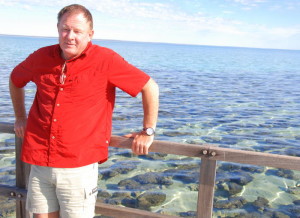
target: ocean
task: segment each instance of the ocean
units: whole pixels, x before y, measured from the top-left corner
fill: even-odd
[[[156,140],[195,144],[204,143],[216,144],[222,147],[296,156],[300,155],[300,50],[284,50],[209,46],[135,42],[107,40],[93,40],[93,43],[115,50],[129,62],[147,73],[160,85],[160,106]],[[164,196],[162,202],[143,208],[156,212],[181,216],[193,217],[196,210],[199,163],[198,159],[168,155],[152,154],[148,157],[142,156],[135,156],[126,150],[111,148],[109,161],[99,166],[99,197],[103,202],[135,207],[139,205],[138,196],[145,192],[156,192]],[[251,213],[267,217],[276,214],[281,214],[291,217],[300,217],[300,172],[228,163],[218,163],[214,217],[239,217]],[[13,68],[31,53],[41,47],[57,43],[57,38],[46,38],[0,35],[0,101],[1,105],[0,122],[14,122],[14,116],[8,89],[8,77]],[[132,98],[118,90],[113,120],[113,135],[121,135],[140,130],[142,125],[142,117],[141,96]],[[0,133],[0,183],[10,185],[15,184],[14,167],[14,151],[8,148],[14,145],[14,135]],[[138,176],[147,178],[153,175],[156,179],[154,184],[132,188],[121,185],[129,179],[136,180]],[[35,93],[35,85],[30,83],[26,89],[26,107],[29,111]],[[116,198],[117,193],[128,193],[123,199]],[[0,214],[8,213],[8,209],[0,209]]]

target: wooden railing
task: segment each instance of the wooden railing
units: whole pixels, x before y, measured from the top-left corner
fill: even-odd
[[[300,171],[300,157],[289,156],[231,149],[218,147],[214,145],[204,144],[186,144],[162,141],[154,141],[150,149],[151,152],[155,152],[201,158],[199,186],[197,209],[197,218],[208,218],[212,217],[214,191],[217,161],[223,161],[272,167],[296,170]],[[27,193],[26,189],[28,181],[28,177],[30,169],[28,165],[20,161],[19,158],[22,140],[16,137],[16,186],[14,187],[4,185],[0,185],[0,195],[10,197],[16,198],[16,214],[17,218],[23,217],[26,218],[29,216],[25,210],[26,194]],[[153,218],[174,217],[167,215],[163,215],[137,209],[123,207],[105,204],[98,202],[96,204],[96,213],[113,217],[128,217],[132,218],[145,217]],[[112,136],[110,146],[115,147],[129,149],[131,148],[132,139],[116,136]],[[0,133],[9,133],[14,134],[13,125],[8,123],[0,123]]]

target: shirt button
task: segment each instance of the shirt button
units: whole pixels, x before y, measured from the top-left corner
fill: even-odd
[[[52,139],[55,139],[55,136],[52,136]]]
[[[58,107],[61,105],[59,103],[55,105]]]
[[[55,122],[57,122],[57,119],[52,120]]]
[[[64,89],[65,88],[60,88],[60,91],[63,91]]]

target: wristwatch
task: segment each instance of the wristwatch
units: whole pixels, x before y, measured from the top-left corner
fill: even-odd
[[[144,133],[149,136],[154,135],[155,134],[155,130],[153,128],[149,127],[147,128],[143,128],[143,133]]]

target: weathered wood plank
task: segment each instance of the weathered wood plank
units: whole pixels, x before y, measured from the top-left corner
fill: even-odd
[[[17,198],[22,201],[25,201],[27,196],[27,190],[18,188],[13,186],[3,185],[1,183],[0,188],[0,196],[4,196],[8,198]]]
[[[214,191],[216,172],[216,160],[211,160],[206,158],[202,158],[201,161],[200,173],[199,186],[198,198],[197,209],[197,218],[212,218],[213,208]]]
[[[208,145],[204,145],[186,144],[173,142],[161,141],[155,140],[151,146],[149,151],[154,152],[158,152],[162,153],[179,155],[195,157],[201,157],[202,154],[199,152],[204,149],[208,149],[209,147]],[[134,139],[130,138],[129,138],[117,136],[112,136],[111,139],[110,146],[115,147],[122,148],[131,149],[132,140]]]
[[[10,123],[8,123],[0,122],[0,133],[9,133],[14,134],[14,125]]]
[[[15,137],[16,151],[15,155],[16,161],[16,185],[18,188],[22,188],[27,189],[29,176],[30,172],[30,165],[21,161],[20,158],[22,146],[22,139],[17,137]]]
[[[215,160],[231,162],[240,163],[263,166],[267,166],[277,168],[282,168],[287,169],[296,170],[300,171],[300,157],[298,157],[283,155],[274,154],[258,152],[249,151],[234,149],[214,147],[210,149],[211,153],[213,150],[216,154],[216,156],[212,157],[211,158]]]
[[[16,154],[15,152],[16,166],[16,187],[19,188],[23,189],[27,189],[28,182],[30,170],[30,165],[25,163],[20,160],[20,156],[22,147],[22,139],[16,136],[15,138]],[[26,210],[26,201],[22,200],[21,200],[17,198],[16,201],[16,217],[19,218],[29,218],[29,214]]]
[[[102,214],[100,215],[110,216],[116,218],[130,217],[131,218],[173,218],[176,216],[164,215],[155,213],[138,209],[124,207],[113,205],[106,204],[98,202],[96,204],[96,211],[95,209],[96,214]]]
[[[150,148],[150,151],[163,153],[170,154],[181,155],[193,157],[201,157],[206,156],[213,160],[232,162],[247,164],[266,166],[278,168],[282,168],[300,171],[300,157],[289,156],[250,151],[240,150],[236,149],[224,148],[219,147],[208,144],[185,144],[172,142],[160,141],[156,140]],[[124,137],[116,136],[112,136],[110,146],[130,149],[131,147],[132,140]],[[204,150],[207,154],[203,154]]]

